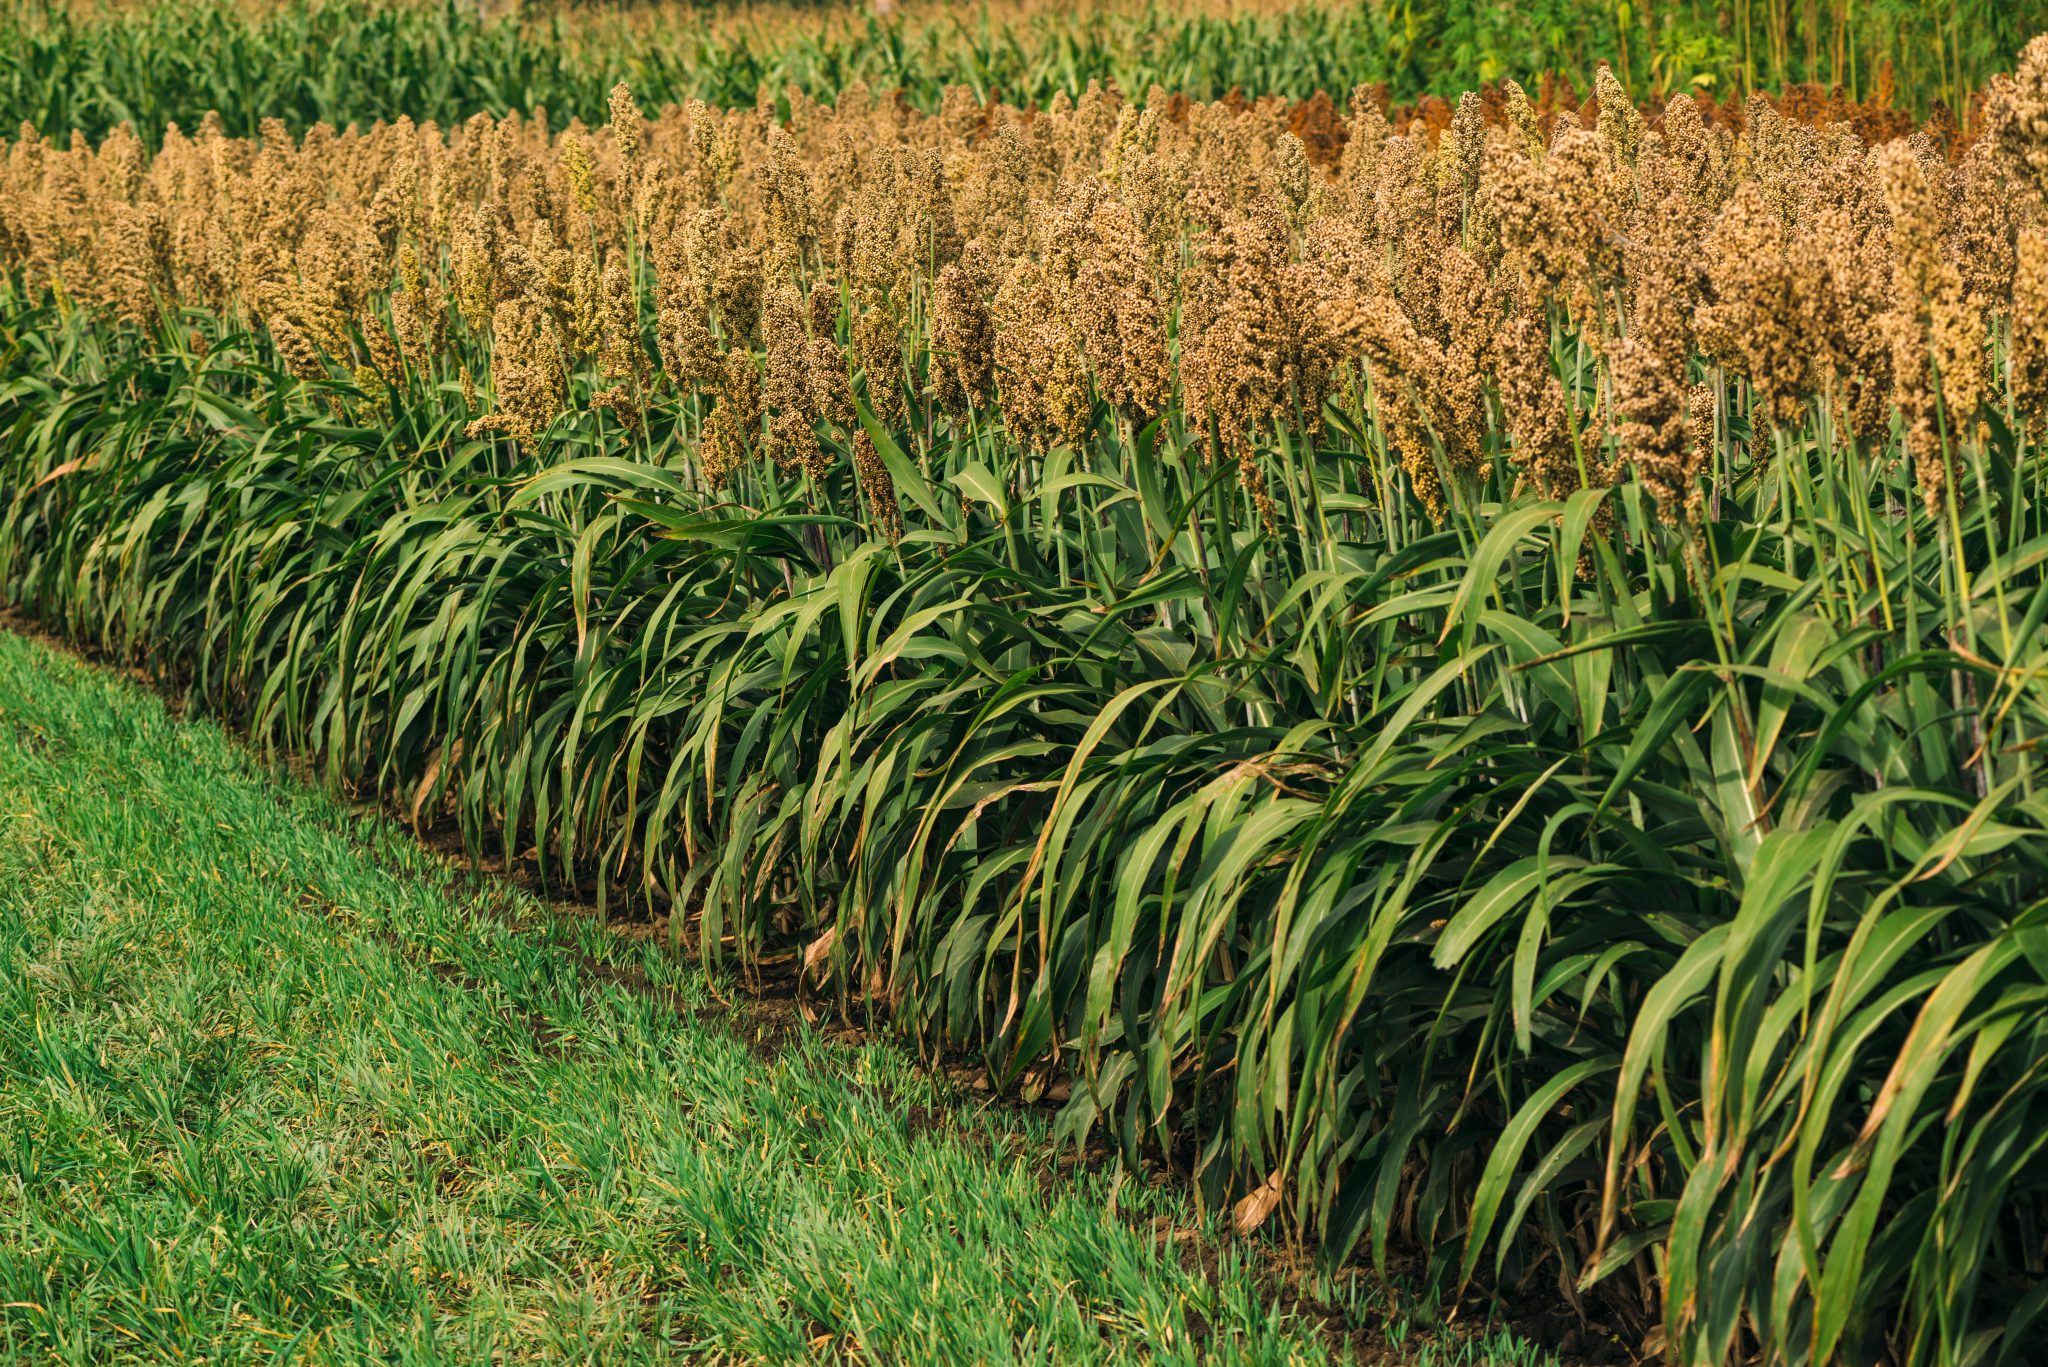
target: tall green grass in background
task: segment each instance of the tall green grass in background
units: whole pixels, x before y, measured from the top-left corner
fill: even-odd
[[[1635,91],[1660,94],[1699,88],[1723,97],[1799,81],[1841,86],[1856,98],[1884,97],[1920,118],[1939,103],[1966,118],[1969,96],[2034,32],[2048,25],[2048,1],[1732,0],[1718,5],[1626,0],[1373,0],[1369,3],[1180,7],[1171,4],[934,6],[886,20],[829,7],[725,11],[715,7],[531,8],[523,14],[481,18],[469,4],[385,4],[370,0],[300,0],[252,8],[221,0],[96,10],[15,0],[0,15],[0,122],[98,136],[125,121],[152,142],[168,121],[190,128],[216,110],[230,134],[251,135],[270,116],[294,128],[407,117],[453,124],[477,112],[548,107],[558,118],[602,122],[607,89],[625,78],[650,107],[694,97],[737,106],[792,85],[827,101],[852,80],[892,90],[929,112],[951,83],[1021,104],[1080,94],[1090,80],[1112,80],[1136,98],[1153,85],[1200,100],[1228,94],[1341,97],[1359,82],[1384,82],[1397,101],[1454,91],[1502,78],[1559,73],[1586,91],[1597,63],[1610,62]]]

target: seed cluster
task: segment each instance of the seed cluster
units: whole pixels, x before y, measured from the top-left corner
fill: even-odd
[[[1153,91],[1141,107],[1102,87],[1031,113],[951,93],[932,117],[854,86],[829,108],[795,93],[791,115],[690,105],[647,117],[621,84],[604,128],[552,128],[544,111],[443,129],[402,120],[369,129],[231,139],[212,118],[149,155],[131,132],[61,147],[26,128],[7,146],[0,186],[0,259],[33,286],[139,324],[191,304],[244,317],[268,332],[286,374],[305,380],[374,377],[391,391],[487,376],[469,430],[532,443],[567,411],[591,409],[634,423],[662,407],[695,425],[706,486],[757,459],[816,487],[845,459],[885,531],[897,515],[861,412],[895,431],[994,430],[1042,454],[1177,414],[1191,448],[1231,462],[1268,520],[1267,458],[1281,442],[1319,439],[1329,404],[1357,413],[1414,505],[1439,522],[1492,470],[1548,498],[1636,477],[1669,521],[1697,518],[1713,431],[1767,460],[1776,434],[1826,413],[1828,440],[1865,459],[1908,459],[1930,509],[1951,489],[1959,453],[2001,405],[2010,421],[2040,420],[2047,395],[2048,38],[1988,91],[1981,138],[1953,162],[1924,134],[1868,146],[1848,123],[1812,124],[1754,98],[1736,135],[1684,97],[1648,119],[1603,69],[1592,119],[1541,120],[1519,86],[1395,128],[1370,90],[1356,92],[1339,157],[1313,160],[1282,102],[1193,104]]]

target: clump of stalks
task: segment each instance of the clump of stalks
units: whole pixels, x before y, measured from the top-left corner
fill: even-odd
[[[135,137],[9,142],[0,192],[0,577],[13,601],[169,673],[255,734],[613,903],[671,908],[677,937],[747,967],[794,938],[817,991],[888,1009],[919,1039],[979,1049],[1002,1087],[1068,1087],[1061,1133],[1185,1170],[1207,1197],[1315,1237],[1332,1256],[1414,1249],[1431,1284],[1546,1282],[1686,1361],[2025,1361],[2048,1268],[2048,823],[2034,759],[2048,720],[2041,453],[2048,407],[2048,38],[1990,91],[1982,140],[1952,164],[1925,138],[1875,145],[1759,107],[1738,138],[1687,102],[1641,111],[1609,71],[1592,121],[1542,123],[1520,88],[1402,128],[1362,91],[1334,162],[1316,164],[1280,102],[1131,106],[1102,86],[1032,114],[948,93],[934,117],[864,95],[646,114],[622,86],[602,127],[533,115],[234,139],[209,122],[147,154]]]

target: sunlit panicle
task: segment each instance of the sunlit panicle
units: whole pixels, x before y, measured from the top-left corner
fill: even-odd
[[[1731,189],[1733,173],[1733,149],[1725,131],[1706,125],[1695,97],[1683,94],[1674,96],[1665,109],[1662,130],[1668,154],[1680,169],[1680,178],[1688,217],[1693,231],[1700,231],[1725,202]]]
[[[2009,323],[2009,344],[2012,398],[2017,411],[2036,424],[2048,418],[2048,226],[2028,228],[2020,233],[2016,253],[2016,266]]]
[[[610,90],[608,102],[612,137],[623,161],[630,167],[637,165],[644,138],[644,120],[628,84],[622,80]]]
[[[762,415],[760,374],[750,353],[736,347],[726,353],[721,364],[714,407],[698,450],[700,471],[707,486],[717,489],[746,464],[760,435]]]
[[[953,262],[942,269],[935,286],[931,318],[932,349],[929,363],[934,394],[941,407],[956,419],[966,416],[970,408],[986,408],[993,385],[994,353],[993,323],[984,298],[983,288],[968,265]]]
[[[597,207],[593,158],[589,141],[580,130],[573,129],[563,134],[558,146],[561,166],[574,202],[584,214],[595,214]]]
[[[642,342],[638,298],[631,272],[622,249],[612,248],[607,250],[601,278],[600,309],[600,365],[607,375],[638,382],[645,365],[646,355]]]
[[[769,288],[764,298],[763,325],[766,359],[762,397],[768,413],[768,453],[779,470],[816,478],[829,468],[829,455],[819,443],[816,427],[817,410],[809,340],[804,329],[804,301],[794,286],[786,283]]]
[[[494,404],[492,411],[471,424],[472,434],[495,431],[516,440],[532,440],[548,428],[561,410],[567,385],[563,361],[564,339],[550,310],[529,300],[516,298],[500,304],[493,315],[491,369]]]
[[[1797,250],[1793,233],[1754,183],[1743,183],[1702,244],[1708,291],[1694,321],[1705,353],[1747,379],[1759,401],[1751,421],[1760,438],[1769,424],[1792,424],[1800,418],[1812,396],[1815,354],[1811,341],[1811,306],[1815,291],[1812,257]]]
[[[1633,464],[1638,477],[1656,499],[1658,516],[1675,523],[1696,509],[1700,448],[1690,440],[1688,363],[1692,348],[1691,323],[1695,300],[1694,244],[1687,233],[1687,207],[1683,194],[1674,187],[1660,206],[1638,217],[1627,256],[1630,291],[1625,337],[1613,360],[1614,400],[1622,458]]]
[[[1609,66],[1603,63],[1596,72],[1596,97],[1598,105],[1597,129],[1608,141],[1615,153],[1623,162],[1632,164],[1636,159],[1645,131],[1645,122],[1627,92]]]
[[[1166,328],[1168,315],[1151,276],[1145,241],[1127,205],[1107,197],[1095,205],[1088,220],[1089,249],[1076,275],[1073,293],[1076,324],[1101,396],[1124,415],[1138,421],[1163,413],[1172,395]]]
[[[1894,397],[1902,416],[1907,450],[1914,463],[1917,483],[1930,514],[1938,512],[1958,466],[1960,444],[1971,431],[1986,390],[1980,321],[1971,314],[1960,270],[1945,248],[1941,198],[1918,157],[1902,145],[1894,142],[1876,153],[1876,169],[1890,215],[1894,256],[1892,309],[1886,320],[1892,351]]]
[[[268,321],[268,328],[274,345],[288,372],[300,380],[316,380],[326,378],[326,368],[316,347],[303,331],[286,316],[275,316]]]
[[[493,245],[495,224],[481,213],[473,211],[456,227],[452,250],[452,264],[455,299],[459,313],[472,332],[482,332],[491,321],[497,294],[497,267]]]
[[[1524,303],[1510,313],[1500,329],[1497,346],[1499,360],[1498,389],[1507,436],[1509,458],[1521,482],[1547,498],[1562,498],[1582,485],[1579,462],[1573,447],[1568,398],[1552,366],[1548,323],[1540,311]]]
[[[2015,73],[1994,78],[1985,94],[1980,137],[1990,158],[2008,182],[2023,217],[2035,220],[2048,213],[2048,33],[2033,38],[2021,53]]]
[[[1502,112],[1508,127],[1529,155],[1540,158],[1547,145],[1537,113],[1524,88],[1511,78],[1501,82],[1504,94]]]

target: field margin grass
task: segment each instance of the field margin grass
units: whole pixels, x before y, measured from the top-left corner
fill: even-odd
[[[205,1343],[210,1361],[460,1361],[495,1352],[508,1361],[774,1360],[967,1354],[958,1360],[1314,1361],[1336,1346],[1371,1360],[1426,1364],[1534,1362],[1533,1349],[1499,1335],[1431,1335],[1367,1302],[1362,1280],[1320,1314],[1356,1322],[1334,1340],[1305,1297],[1269,1308],[1273,1256],[1191,1216],[1182,1190],[1048,1167],[1043,1116],[972,1105],[883,1040],[716,1001],[711,980],[634,939],[445,860],[387,819],[275,772],[210,721],[183,719],[129,671],[86,661],[0,625],[0,934],[17,953],[0,1048],[1,1181],[22,1197],[0,1235],[0,1358],[54,1361],[160,1361]],[[924,1213],[928,1238],[899,1238],[911,1213]],[[760,1133],[758,1160],[729,1140]],[[723,1140],[730,1170],[706,1160]]]

